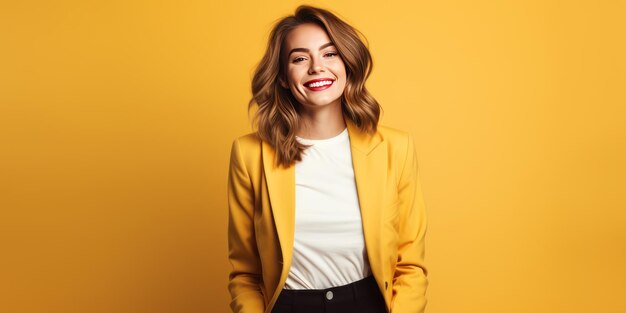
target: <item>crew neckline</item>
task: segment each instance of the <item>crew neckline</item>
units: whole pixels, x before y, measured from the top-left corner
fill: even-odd
[[[296,139],[302,143],[305,144],[312,144],[316,145],[320,144],[324,145],[334,143],[342,140],[348,137],[348,130],[346,126],[342,132],[332,137],[323,139],[313,139],[303,138],[296,135]]]

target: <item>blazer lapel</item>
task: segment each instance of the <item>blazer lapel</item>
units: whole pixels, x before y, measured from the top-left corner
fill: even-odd
[[[357,126],[347,119],[346,119],[351,145],[352,161],[361,213],[365,243],[368,257],[371,269],[375,277],[383,277],[382,271],[384,262],[381,248],[380,233],[382,222],[382,217],[383,197],[387,179],[387,152],[381,143],[384,140],[378,131],[373,135],[369,135],[359,130]]]
[[[381,277],[378,271],[382,269],[383,256],[381,255],[380,242],[381,208],[383,204],[382,192],[385,187],[387,172],[387,154],[385,149],[376,149],[383,140],[379,133],[369,135],[363,132],[349,119],[344,119],[348,129],[353,166],[362,220],[365,242],[369,260],[372,270],[377,277]],[[295,211],[295,163],[288,167],[279,167],[275,165],[275,150],[263,140],[262,145],[262,155],[266,181],[275,224],[283,258],[283,275],[286,275],[291,263],[294,239]]]
[[[295,212],[295,166],[293,163],[290,167],[275,166],[275,149],[263,140],[262,145],[262,155],[264,172],[273,216],[280,245],[283,259],[280,263],[289,265],[291,261],[294,238]]]

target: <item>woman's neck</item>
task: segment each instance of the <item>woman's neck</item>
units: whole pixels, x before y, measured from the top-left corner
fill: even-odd
[[[334,108],[321,109],[314,112],[307,112],[307,114],[301,116],[301,122],[300,129],[296,132],[296,136],[307,139],[324,139],[331,138],[339,134],[347,127],[341,110],[341,106],[338,106],[338,110]]]

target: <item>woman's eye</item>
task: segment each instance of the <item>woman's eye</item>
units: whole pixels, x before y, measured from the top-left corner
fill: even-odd
[[[330,53],[326,53],[325,56],[333,56],[331,57],[337,56],[337,53],[335,52],[328,52]],[[301,60],[305,58],[301,57],[297,57],[299,58],[296,58],[291,62],[296,63],[297,63],[301,61]]]

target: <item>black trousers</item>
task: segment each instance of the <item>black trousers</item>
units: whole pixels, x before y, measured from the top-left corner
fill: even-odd
[[[314,289],[295,290],[283,289],[273,308],[272,313],[375,313],[387,313],[387,311],[384,299],[377,286],[374,276],[371,275],[363,279],[346,285],[324,289]]]

